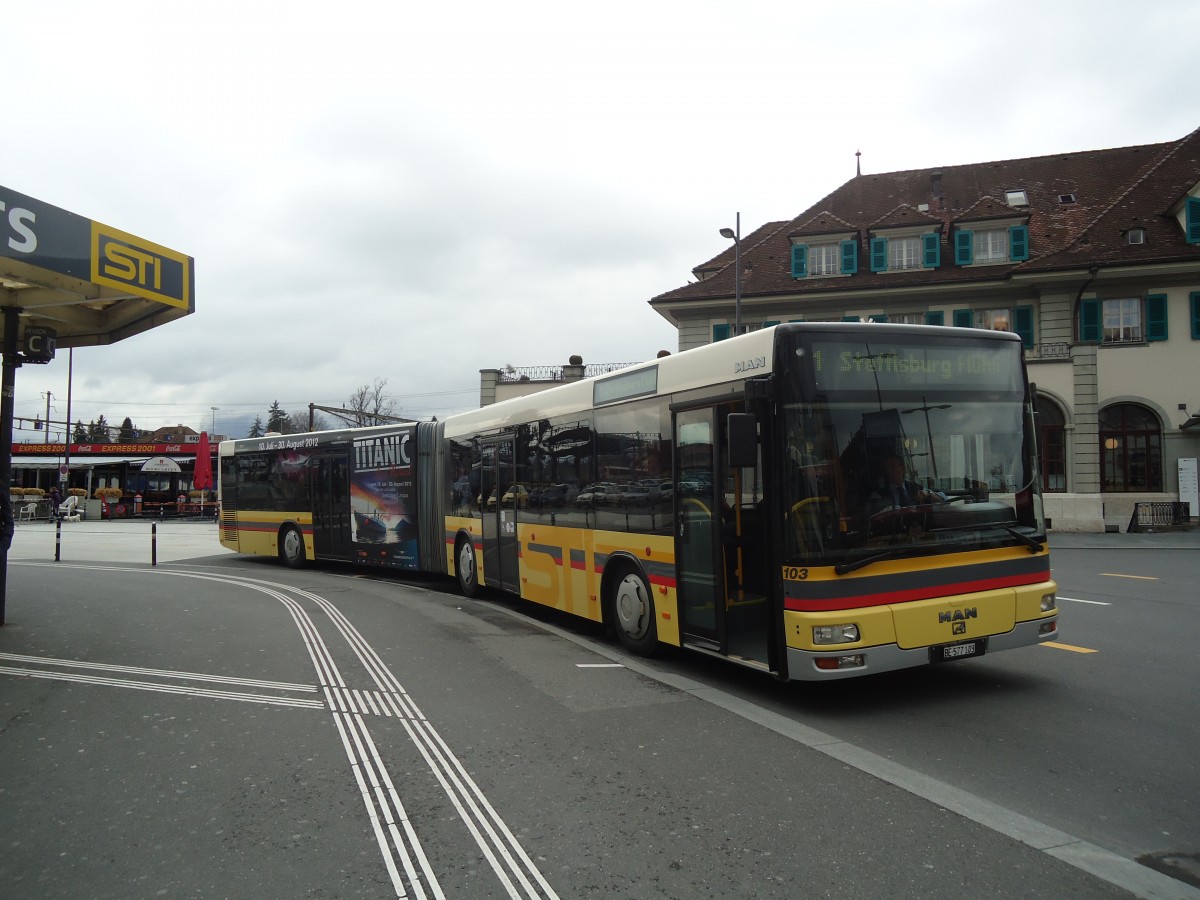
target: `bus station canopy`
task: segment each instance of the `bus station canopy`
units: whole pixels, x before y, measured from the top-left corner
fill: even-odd
[[[50,356],[55,346],[63,348],[110,344],[194,312],[194,259],[152,242],[42,202],[0,186],[0,307],[5,310],[0,322],[0,339],[14,320],[10,310],[19,310],[19,346],[28,362],[49,362],[37,357],[49,337]]]

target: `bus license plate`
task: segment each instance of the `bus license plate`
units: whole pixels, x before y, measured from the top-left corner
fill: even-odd
[[[935,647],[930,649],[931,662],[944,662],[959,659],[980,656],[985,652],[985,644],[981,641],[973,641],[969,642]]]

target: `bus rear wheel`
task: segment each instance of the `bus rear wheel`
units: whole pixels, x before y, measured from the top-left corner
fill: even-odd
[[[278,546],[280,559],[290,568],[300,568],[306,563],[306,556],[303,536],[295,525],[287,525],[281,533]]]
[[[468,598],[475,598],[479,593],[478,568],[473,543],[470,538],[464,537],[459,540],[456,552],[455,561],[456,573],[461,593]]]
[[[621,644],[634,653],[645,656],[651,655],[658,646],[655,610],[653,596],[645,579],[639,572],[629,569],[620,576],[613,588],[611,606],[614,626]]]

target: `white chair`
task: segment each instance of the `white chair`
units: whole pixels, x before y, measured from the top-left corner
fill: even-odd
[[[79,517],[77,510],[79,499],[77,495],[71,495],[59,506],[57,511],[60,518],[70,521],[78,521]]]
[[[37,502],[31,502],[24,505],[19,512],[17,521],[33,521],[37,510]]]

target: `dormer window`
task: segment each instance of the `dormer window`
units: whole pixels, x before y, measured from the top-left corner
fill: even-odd
[[[1146,239],[1145,229],[1141,227],[1134,227],[1127,230],[1126,235],[1128,245],[1141,245],[1145,243]]]
[[[954,233],[955,264],[960,266],[980,264],[984,265],[1023,261],[1029,259],[1029,246],[1028,225],[991,225],[973,229],[957,228]]]
[[[984,263],[1007,262],[1009,250],[1007,228],[976,230],[973,236],[973,248],[974,262],[978,264]]]
[[[810,245],[809,252],[809,276],[835,275],[840,273],[840,247],[836,244]]]
[[[1006,203],[1011,207],[1022,207],[1028,205],[1028,201],[1027,192],[1023,189],[1013,189],[1005,192]]]
[[[920,268],[922,264],[921,241],[919,236],[910,236],[890,239],[887,246],[888,262],[887,267],[889,271],[901,271]]]
[[[940,236],[937,232],[913,233],[903,233],[887,237],[871,237],[870,242],[870,254],[871,272],[886,272],[909,271],[919,269],[937,268],[940,264]]]
[[[814,238],[811,243],[793,243],[791,249],[791,276],[796,279],[814,277],[849,275],[858,271],[858,241],[852,238],[842,239],[838,237]]]

